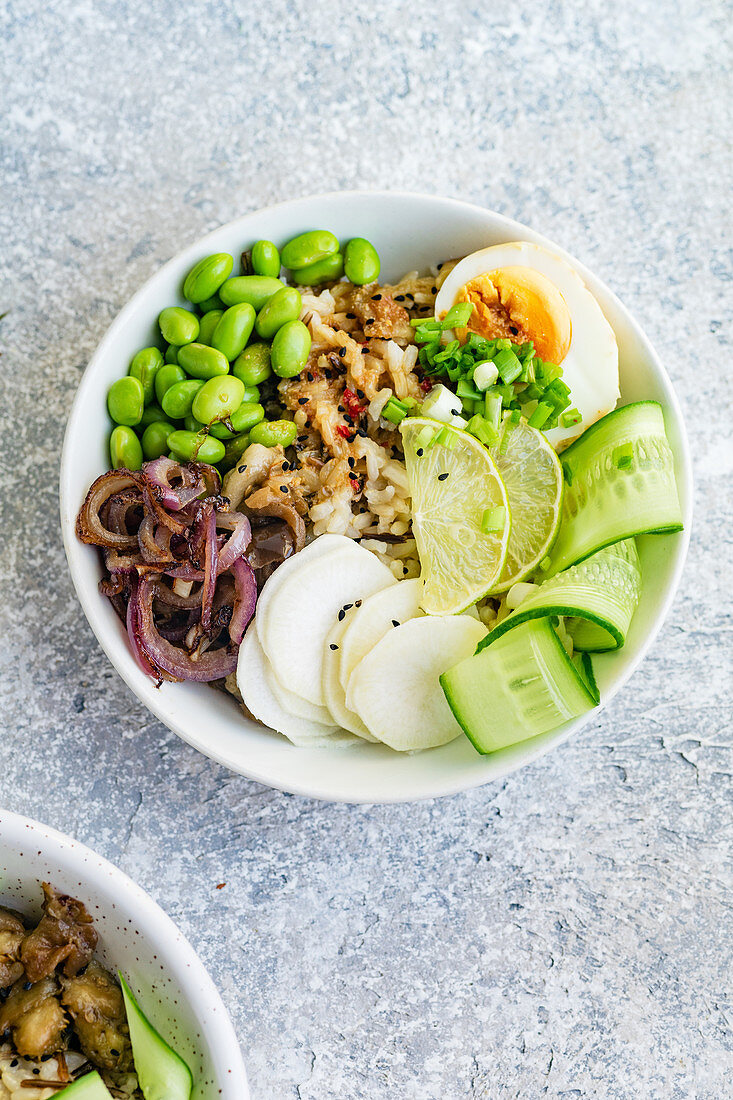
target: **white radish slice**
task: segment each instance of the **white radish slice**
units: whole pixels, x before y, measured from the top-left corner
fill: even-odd
[[[268,687],[268,663],[259,641],[254,622],[249,627],[240,646],[237,669],[237,684],[245,705],[255,718],[273,730],[286,736],[293,744],[306,746],[331,745],[336,741],[353,740],[351,736],[329,725],[313,722],[284,710]]]
[[[350,618],[340,643],[339,677],[346,696],[345,703],[348,708],[354,709],[349,700],[349,679],[355,667],[388,631],[392,630],[395,623],[399,625],[423,614],[420,604],[423,588],[421,579],[412,579],[399,582],[372,595],[363,601]]]
[[[319,706],[312,703],[282,686],[273,672],[270,662],[266,660],[266,668],[265,677],[268,687],[282,708],[292,714],[320,724],[333,726],[337,724],[326,706]]]
[[[354,613],[353,609],[347,613],[343,621],[337,621],[327,636],[324,652],[323,673],[322,683],[326,704],[332,720],[344,729],[348,730],[365,740],[372,742],[376,740],[357,715],[346,707],[345,694],[338,675],[341,640],[349,624],[349,619]]]
[[[341,544],[291,570],[264,607],[257,614],[257,628],[261,643],[276,676],[282,685],[316,705],[325,705],[322,683],[324,649],[326,638],[340,610],[380,589],[397,583],[391,571],[374,555],[344,536],[331,536],[340,539]]]
[[[314,560],[329,551],[342,545],[343,541],[343,536],[324,534],[305,546],[302,550],[283,561],[269,577],[258,596],[256,611],[256,619],[261,620],[275,594],[291,574],[301,568],[307,562]]]
[[[473,654],[478,643],[488,632],[482,624],[465,615],[452,616],[426,616],[414,619],[387,633],[355,668],[351,676],[349,697],[355,710],[373,735],[396,751],[414,751],[446,744],[459,736],[461,729],[449,708],[438,677],[461,660]]]

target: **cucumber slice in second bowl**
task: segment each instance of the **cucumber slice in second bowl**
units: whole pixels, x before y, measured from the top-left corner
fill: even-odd
[[[136,1073],[145,1100],[190,1100],[193,1084],[191,1072],[185,1062],[167,1043],[148,1020],[124,978],[120,972],[119,977],[124,999]]]

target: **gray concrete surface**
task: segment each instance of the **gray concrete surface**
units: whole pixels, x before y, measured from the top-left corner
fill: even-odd
[[[0,10],[0,165],[0,313],[2,435],[0,797],[3,804],[74,834],[114,860],[151,892],[193,940],[223,992],[238,1029],[257,1100],[377,1098],[716,1098],[731,1094],[731,526],[730,249],[730,6],[716,0],[515,3],[286,3],[7,0]],[[413,189],[463,197],[508,213],[555,238],[604,277],[636,313],[667,363],[689,421],[696,471],[696,517],[684,583],[662,635],[627,690],[576,740],[504,782],[463,796],[409,807],[336,807],[288,797],[229,774],[180,743],[145,712],[106,663],[74,598],[57,530],[57,467],[65,418],[85,362],[118,309],[159,264],[205,231],[245,211],[307,192],[355,186]]]

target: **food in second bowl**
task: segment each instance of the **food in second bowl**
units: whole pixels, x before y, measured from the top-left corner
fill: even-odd
[[[246,712],[299,745],[380,742],[398,751],[433,748],[465,733],[480,752],[490,752],[547,731],[599,703],[590,654],[623,645],[642,587],[636,535],[680,530],[681,515],[661,407],[647,400],[618,409],[618,351],[613,331],[577,272],[560,256],[525,241],[496,245],[390,283],[378,283],[380,260],[372,244],[357,236],[342,246],[332,232],[317,229],[283,243],[256,241],[243,253],[241,276],[226,253],[203,258],[190,272],[182,289],[191,306],[172,305],[159,313],[162,347],[142,349],[110,393],[112,471],[99,476],[79,513],[79,537],[104,548],[106,575],[101,585],[126,623],[132,649],[145,671],[158,678],[218,681],[241,700]]]
[[[187,1066],[149,1024],[123,977],[116,978],[96,957],[98,938],[92,919],[83,903],[43,883],[43,917],[33,926],[17,911],[0,905],[0,1100],[48,1100],[52,1097],[87,1100],[189,1100],[193,1080]]]

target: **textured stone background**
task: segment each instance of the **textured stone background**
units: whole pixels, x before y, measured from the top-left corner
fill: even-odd
[[[2,803],[74,834],[114,860],[151,892],[191,937],[221,988],[239,1030],[255,1098],[314,1100],[357,1098],[720,1098],[731,1093],[731,614],[731,365],[725,295],[729,288],[730,6],[716,0],[621,0],[467,3],[286,3],[9,0],[0,8],[1,148],[1,341],[2,488],[0,764]],[[555,238],[604,277],[639,317],[667,363],[688,417],[696,469],[696,516],[686,577],[669,622],[629,689],[573,742],[501,784],[451,799],[408,807],[334,807],[276,793],[228,773],[181,744],[139,706],[102,656],[73,595],[57,529],[57,467],[64,422],[83,366],[117,310],[159,264],[207,230],[247,210],[312,191],[355,186],[404,188],[464,197],[517,217]]]

